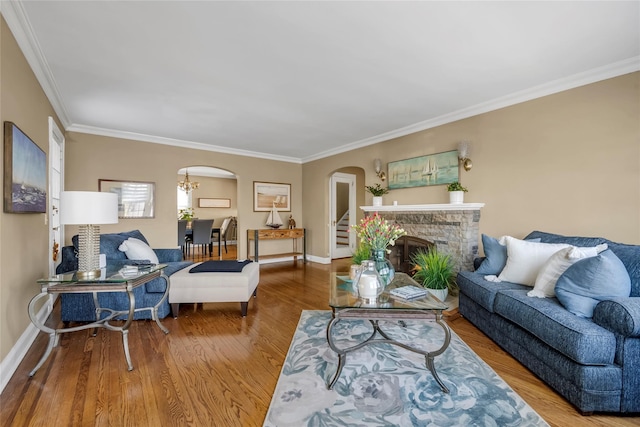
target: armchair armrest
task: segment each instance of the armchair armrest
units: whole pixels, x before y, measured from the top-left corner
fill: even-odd
[[[618,298],[599,302],[594,310],[593,321],[606,329],[625,337],[640,337],[640,297],[631,297],[627,298]]]
[[[153,249],[157,256],[160,263],[175,262],[179,262],[183,260],[182,250],[177,248],[175,249]]]

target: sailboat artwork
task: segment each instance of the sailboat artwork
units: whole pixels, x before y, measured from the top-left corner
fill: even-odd
[[[272,209],[269,214],[265,225],[271,228],[276,229],[280,228],[283,224],[283,223],[279,214],[276,207],[275,203],[274,201]]]
[[[459,179],[458,152],[454,150],[446,152],[416,157],[408,159],[390,162],[388,164],[388,188],[393,189],[415,187],[449,184]]]

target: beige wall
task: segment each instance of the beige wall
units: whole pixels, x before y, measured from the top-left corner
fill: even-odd
[[[154,182],[156,186],[156,215],[154,219],[120,219],[118,224],[100,226],[102,232],[109,232],[139,229],[154,248],[176,247],[177,237],[176,214],[177,199],[176,194],[177,170],[189,166],[208,166],[228,170],[237,176],[238,245],[239,256],[242,257],[246,249],[246,228],[263,228],[268,212],[253,212],[253,180],[272,182],[291,183],[292,213],[300,226],[305,226],[302,222],[301,173],[302,166],[298,164],[183,148],[80,133],[68,132],[66,142],[65,190],[76,190],[97,191],[99,179],[111,179]],[[67,245],[77,231],[75,227],[66,226]],[[205,209],[196,208],[197,213]]]
[[[0,359],[4,359],[29,324],[26,306],[39,289],[35,281],[48,275],[48,228],[45,224],[45,214],[12,214],[3,212],[0,216]],[[41,148],[48,154],[48,116],[57,117],[20,50],[8,27],[2,17],[0,27],[0,122],[12,121]],[[2,161],[4,173],[4,156]]]
[[[237,216],[237,183],[236,179],[219,178],[196,176],[190,174],[190,180],[200,182],[199,188],[192,191],[192,204],[195,218],[202,219],[214,219],[214,227],[220,227],[225,217]],[[230,200],[230,208],[199,208],[198,198],[221,198]],[[184,179],[184,175],[178,175],[179,181]]]
[[[494,111],[360,149],[304,164],[303,169],[303,195],[305,207],[317,202],[317,191],[324,192],[325,207],[304,210],[304,222],[309,229],[308,252],[320,256],[328,256],[328,234],[326,228],[328,177],[337,169],[353,166],[363,168],[366,173],[365,186],[379,182],[373,170],[374,158],[379,157],[387,162],[456,149],[459,140],[472,140],[471,158],[474,165],[470,172],[461,171],[461,183],[469,189],[464,201],[487,203],[481,214],[480,232],[496,236],[509,234],[520,237],[535,229],[570,235],[602,236],[615,241],[638,244],[640,239],[640,73],[637,72]],[[397,199],[399,204],[448,203],[448,195],[444,186],[393,190],[383,198],[386,205]],[[371,205],[371,195],[366,193],[366,204]]]

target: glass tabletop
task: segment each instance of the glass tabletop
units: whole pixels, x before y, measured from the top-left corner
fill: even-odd
[[[413,286],[420,287],[420,285],[407,274],[397,272],[392,282],[387,286],[382,294],[378,298],[376,304],[367,304],[361,299],[353,289],[353,283],[350,279],[348,273],[333,273],[330,289],[330,294],[329,305],[333,308],[347,308],[398,309],[446,310],[449,307],[428,292],[425,297],[407,300],[391,295],[390,291],[395,288],[406,286]]]
[[[89,279],[78,279],[75,271],[56,275],[38,280],[37,284],[68,283],[86,284],[105,283],[125,283],[166,268],[168,264],[156,264],[134,265],[124,263],[110,262],[106,268],[101,269],[101,275],[97,277]]]

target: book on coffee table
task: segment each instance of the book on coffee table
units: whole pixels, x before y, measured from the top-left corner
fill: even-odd
[[[411,285],[407,285],[397,288],[393,289],[389,291],[390,295],[404,299],[411,299],[420,298],[426,296],[428,291],[426,289]]]

